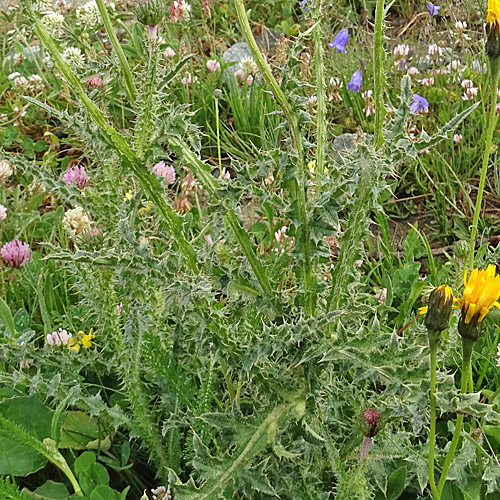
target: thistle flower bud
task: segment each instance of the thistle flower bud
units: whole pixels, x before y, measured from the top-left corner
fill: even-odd
[[[164,17],[166,13],[166,8],[164,0],[140,0],[136,2],[134,8],[134,12],[138,21],[145,26],[157,26],[161,22]]]
[[[378,412],[372,408],[368,408],[363,413],[363,417],[365,425],[365,435],[370,438],[376,435],[378,431],[378,425],[380,416]]]
[[[425,322],[425,324],[429,332],[429,336],[434,335],[438,335],[444,330],[448,328],[451,311],[453,303],[453,291],[448,285],[444,284],[432,291],[429,297],[428,307]]]

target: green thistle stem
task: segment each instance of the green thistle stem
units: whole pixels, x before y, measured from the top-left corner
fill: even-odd
[[[374,144],[377,150],[384,144],[383,131],[383,126],[386,113],[383,97],[383,89],[385,85],[385,77],[383,64],[385,56],[384,47],[384,0],[377,0],[376,4],[374,36],[374,89],[375,111]]]
[[[313,34],[315,49],[315,60],[316,80],[317,110],[316,117],[317,129],[316,134],[317,138],[316,163],[316,177],[317,187],[319,188],[319,181],[324,174],[326,133],[326,92],[325,87],[324,64],[323,31],[320,23],[323,4],[323,0],[320,0],[314,12],[316,25]]]
[[[274,96],[280,105],[287,120],[290,131],[292,145],[297,154],[297,177],[295,193],[300,223],[296,236],[300,240],[303,251],[303,276],[305,299],[305,311],[308,316],[316,316],[316,279],[313,271],[311,242],[306,202],[306,174],[305,170],[303,141],[297,115],[273,75],[270,67],[261,53],[252,32],[243,0],[235,0],[236,10],[245,38],[263,78],[271,89]]]
[[[478,225],[487,173],[491,151],[493,134],[495,128],[496,122],[497,89],[500,71],[500,66],[496,58],[490,58],[491,87],[491,106],[488,127],[486,134],[483,159],[478,190],[471,231],[469,251],[469,267],[471,270],[474,266],[475,246],[478,229]]]
[[[137,90],[135,86],[129,64],[118,39],[114,31],[111,20],[103,0],[96,0],[97,5],[105,27],[111,43],[120,63],[124,77],[127,95],[131,103],[135,102],[137,94]]]
[[[437,490],[437,494],[434,495],[434,500],[440,500],[447,479],[447,475],[453,459],[460,437],[463,425],[463,421],[464,417],[463,413],[459,413],[457,417],[456,426],[448,454],[446,456]],[[461,386],[461,393],[463,394],[468,392],[469,373],[471,369],[471,358],[474,345],[474,341],[464,338],[462,340],[463,352]]]
[[[437,358],[437,339],[429,339],[430,351],[430,420],[429,443],[428,468],[429,478],[429,482],[433,496],[437,499],[437,490],[434,475],[435,449],[436,445],[436,380]]]
[[[219,177],[222,181],[222,164],[221,151],[220,130],[220,126],[219,119],[220,121],[219,112],[219,100],[216,96],[215,99],[215,106],[216,122],[216,126],[217,148],[218,159],[219,171]]]

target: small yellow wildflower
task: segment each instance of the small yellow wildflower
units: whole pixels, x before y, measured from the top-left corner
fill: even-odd
[[[129,191],[127,193],[126,191],[125,197],[123,199],[124,202],[130,201],[132,198],[132,193],[133,192]]]
[[[81,342],[82,344],[85,348],[90,348],[92,344],[92,342],[91,342],[95,337],[96,336],[92,334],[92,328],[86,336],[83,331],[78,333],[84,334],[83,335]]]
[[[307,166],[310,171],[313,172],[315,171],[316,165],[316,160],[311,160],[313,161],[308,162]]]
[[[92,328],[87,335],[84,331],[78,331],[76,338],[70,338],[68,344],[68,349],[72,350],[78,353],[80,350],[82,344],[87,349],[92,346],[92,340],[96,337],[92,332]]]
[[[479,324],[483,320],[486,315],[494,306],[500,309],[500,305],[498,301],[500,294],[500,275],[496,275],[496,267],[490,264],[486,270],[475,269],[469,274],[467,269],[464,274],[464,286],[463,297],[457,299],[458,306],[462,309],[462,316],[465,324],[469,324],[474,317]]]
[[[78,340],[73,338],[70,338],[68,344],[68,349],[71,350],[72,350],[78,353],[80,350],[80,344]]]
[[[488,4],[486,21],[491,29],[496,23],[497,30],[500,30],[500,0],[488,0]]]

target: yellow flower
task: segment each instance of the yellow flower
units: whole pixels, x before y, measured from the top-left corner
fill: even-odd
[[[80,344],[77,339],[71,338],[69,338],[68,345],[68,349],[71,350],[72,350],[78,353],[80,350]]]
[[[92,328],[86,336],[83,331],[78,333],[84,334],[83,335],[81,342],[82,344],[85,348],[90,348],[92,344],[91,340],[95,338],[95,335],[92,334]]]
[[[474,317],[477,317],[477,323],[481,322],[492,307],[496,307],[500,309],[500,305],[498,301],[500,294],[500,275],[496,275],[496,267],[490,264],[486,270],[475,269],[469,274],[467,269],[464,274],[464,286],[463,297],[457,299],[457,303],[462,310],[462,316],[465,324],[469,324]],[[497,5],[497,0],[493,4]]]
[[[488,0],[488,4],[486,21],[489,25],[491,29],[496,23],[498,30],[500,26],[500,0]]]
[[[133,192],[129,191],[125,194],[125,197],[123,199],[124,202],[130,201],[132,198],[132,193]]]
[[[92,328],[87,335],[84,331],[79,331],[76,338],[70,338],[68,344],[68,349],[72,350],[78,353],[80,350],[82,344],[87,349],[92,346],[92,340],[95,336],[92,332]]]

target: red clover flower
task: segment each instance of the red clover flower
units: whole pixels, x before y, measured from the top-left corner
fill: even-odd
[[[14,240],[4,244],[0,252],[2,259],[9,265],[16,268],[23,267],[27,262],[31,261],[31,254],[30,249],[28,244],[20,241],[21,240]]]
[[[68,168],[65,173],[63,177],[64,182],[69,186],[75,183],[79,189],[84,189],[89,181],[89,178],[85,171],[85,167],[76,165]]]

